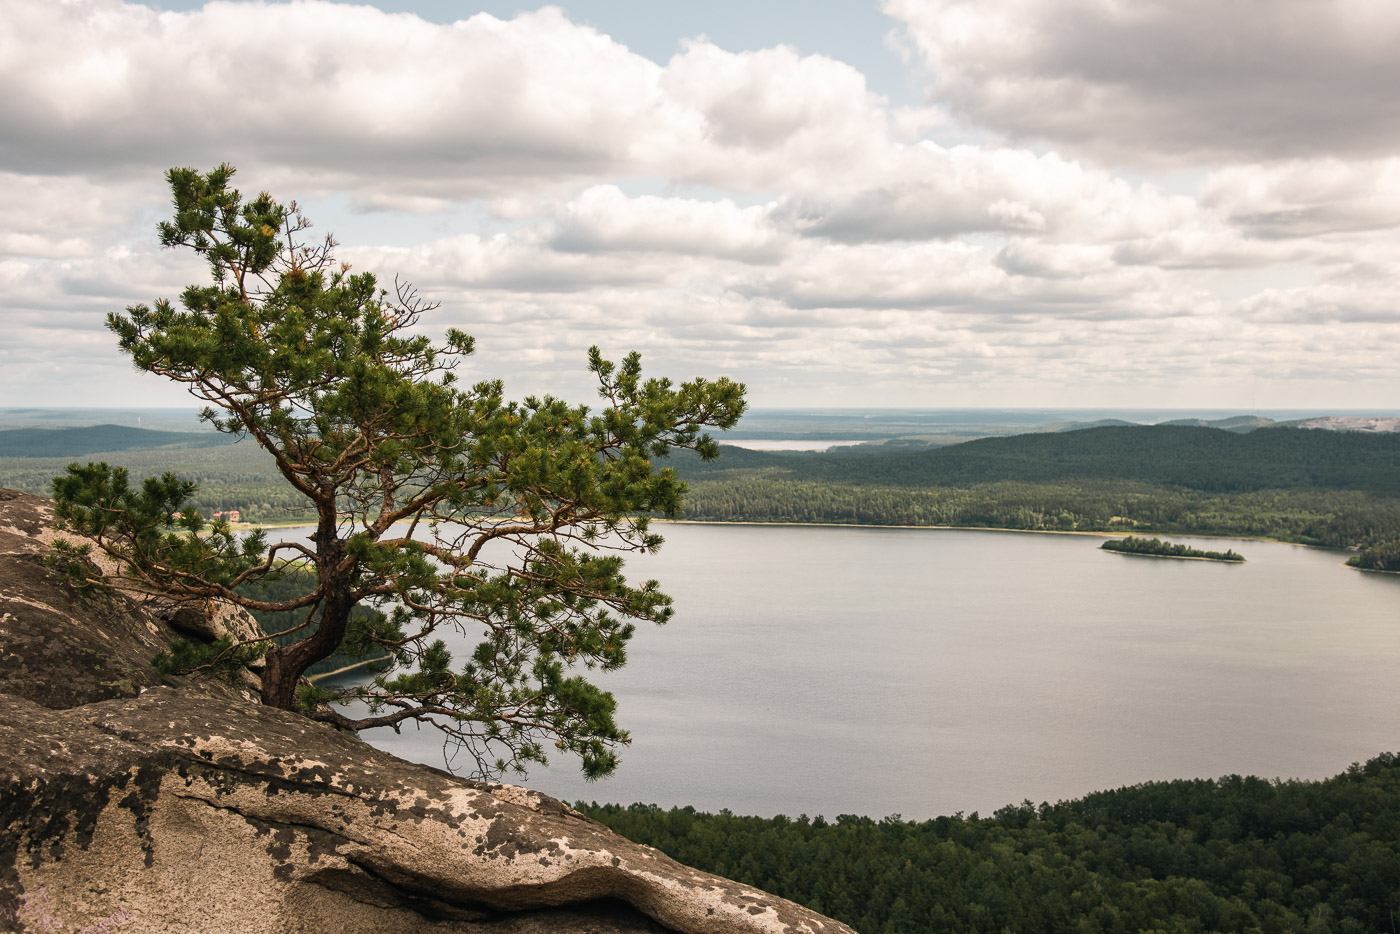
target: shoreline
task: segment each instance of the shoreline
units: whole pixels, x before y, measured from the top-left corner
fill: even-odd
[[[1171,532],[1128,530],[1103,531],[1081,530],[1023,529],[1000,527],[936,525],[905,525],[862,523],[718,520],[671,519],[652,518],[652,524],[676,525],[751,527],[799,527],[879,529],[946,531],[969,531],[1099,537],[1109,539],[1130,535],[1167,535],[1218,540],[1269,542],[1340,552],[1355,552],[1353,548],[1312,544],[1268,537],[1194,532]],[[265,530],[314,526],[315,521],[288,521],[272,523],[232,523],[231,528],[235,531]],[[1179,557],[1164,555],[1152,557]]]
[[[939,531],[971,531],[1101,537],[1109,539],[1132,535],[1163,535],[1220,540],[1270,542],[1331,551],[1353,552],[1357,549],[1344,546],[1328,546],[1267,537],[1197,532],[1172,532],[1144,530],[1119,530],[1111,531],[1032,529],[1021,529],[1001,527],[934,525],[907,525],[823,522],[771,522],[731,520],[653,519],[654,524],[746,526],[818,527],[839,528],[930,530]]]

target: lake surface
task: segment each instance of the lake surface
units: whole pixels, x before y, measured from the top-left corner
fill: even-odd
[[[639,627],[624,670],[594,676],[619,699],[619,721],[634,737],[614,777],[588,784],[565,757],[520,782],[565,800],[635,801],[764,815],[902,814],[906,819],[993,809],[1023,799],[1052,801],[1148,780],[1240,774],[1318,779],[1400,744],[1400,576],[1367,574],[1342,567],[1340,552],[1271,543],[1172,536],[1215,551],[1232,547],[1250,560],[1244,566],[1101,553],[1097,537],[967,531],[775,526],[667,525],[661,553],[628,559],[632,579],[657,578],[677,602],[677,619],[665,627]],[[442,766],[442,744],[433,730],[365,733],[372,743],[403,757]]]

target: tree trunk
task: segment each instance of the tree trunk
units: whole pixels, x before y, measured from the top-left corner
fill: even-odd
[[[263,673],[261,701],[265,705],[283,709],[291,709],[295,706],[297,685],[301,676],[309,667],[333,654],[341,646],[354,603],[347,592],[328,599],[323,603],[321,617],[313,634],[288,646],[271,648],[266,657],[266,666]]]
[[[261,703],[281,709],[293,709],[296,702],[296,688],[302,674],[315,663],[332,655],[342,643],[355,602],[349,582],[337,571],[344,553],[344,542],[337,536],[332,496],[320,505],[321,520],[313,540],[317,550],[316,562],[321,600],[320,617],[314,631],[305,638],[286,646],[274,647],[268,652],[262,679]]]
[[[300,673],[291,665],[284,648],[275,646],[267,653],[264,669],[261,676],[262,683],[261,702],[265,705],[283,709],[292,709],[295,703],[296,686]]]

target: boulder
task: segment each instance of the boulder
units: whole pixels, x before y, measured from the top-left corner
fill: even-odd
[[[430,767],[406,762],[326,725],[257,704],[248,686],[194,677],[161,679],[150,666],[149,657],[179,634],[156,613],[118,594],[73,593],[58,572],[44,565],[46,522],[44,501],[0,490],[0,931],[380,932],[578,932],[848,932],[845,926],[761,891],[680,865],[654,849],[631,843],[548,796],[519,787],[468,781]]]
[[[112,698],[136,696],[142,688],[162,683],[151,663],[152,657],[170,642],[171,632],[127,598],[93,589],[80,590],[64,585],[59,572],[44,565],[54,537],[51,503],[31,495],[0,489],[0,694],[16,694],[48,708],[73,707]]]

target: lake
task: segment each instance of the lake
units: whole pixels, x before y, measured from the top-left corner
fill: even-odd
[[[1345,553],[1285,544],[1172,536],[1172,540],[1246,555],[1244,566],[1101,553],[1098,537],[977,531],[677,524],[662,527],[668,542],[658,554],[628,558],[631,579],[657,578],[677,602],[677,618],[665,627],[640,626],[624,670],[594,676],[619,699],[619,721],[634,737],[614,777],[590,784],[579,778],[576,761],[560,758],[518,782],[563,799],[686,805],[745,814],[903,815],[907,820],[1081,796],[1091,791],[1151,780],[1241,774],[1319,779],[1386,749],[1396,749],[1400,709],[1400,576],[1361,573],[1341,566]],[[371,742],[402,757],[442,766],[442,743],[433,730],[364,733]]]

